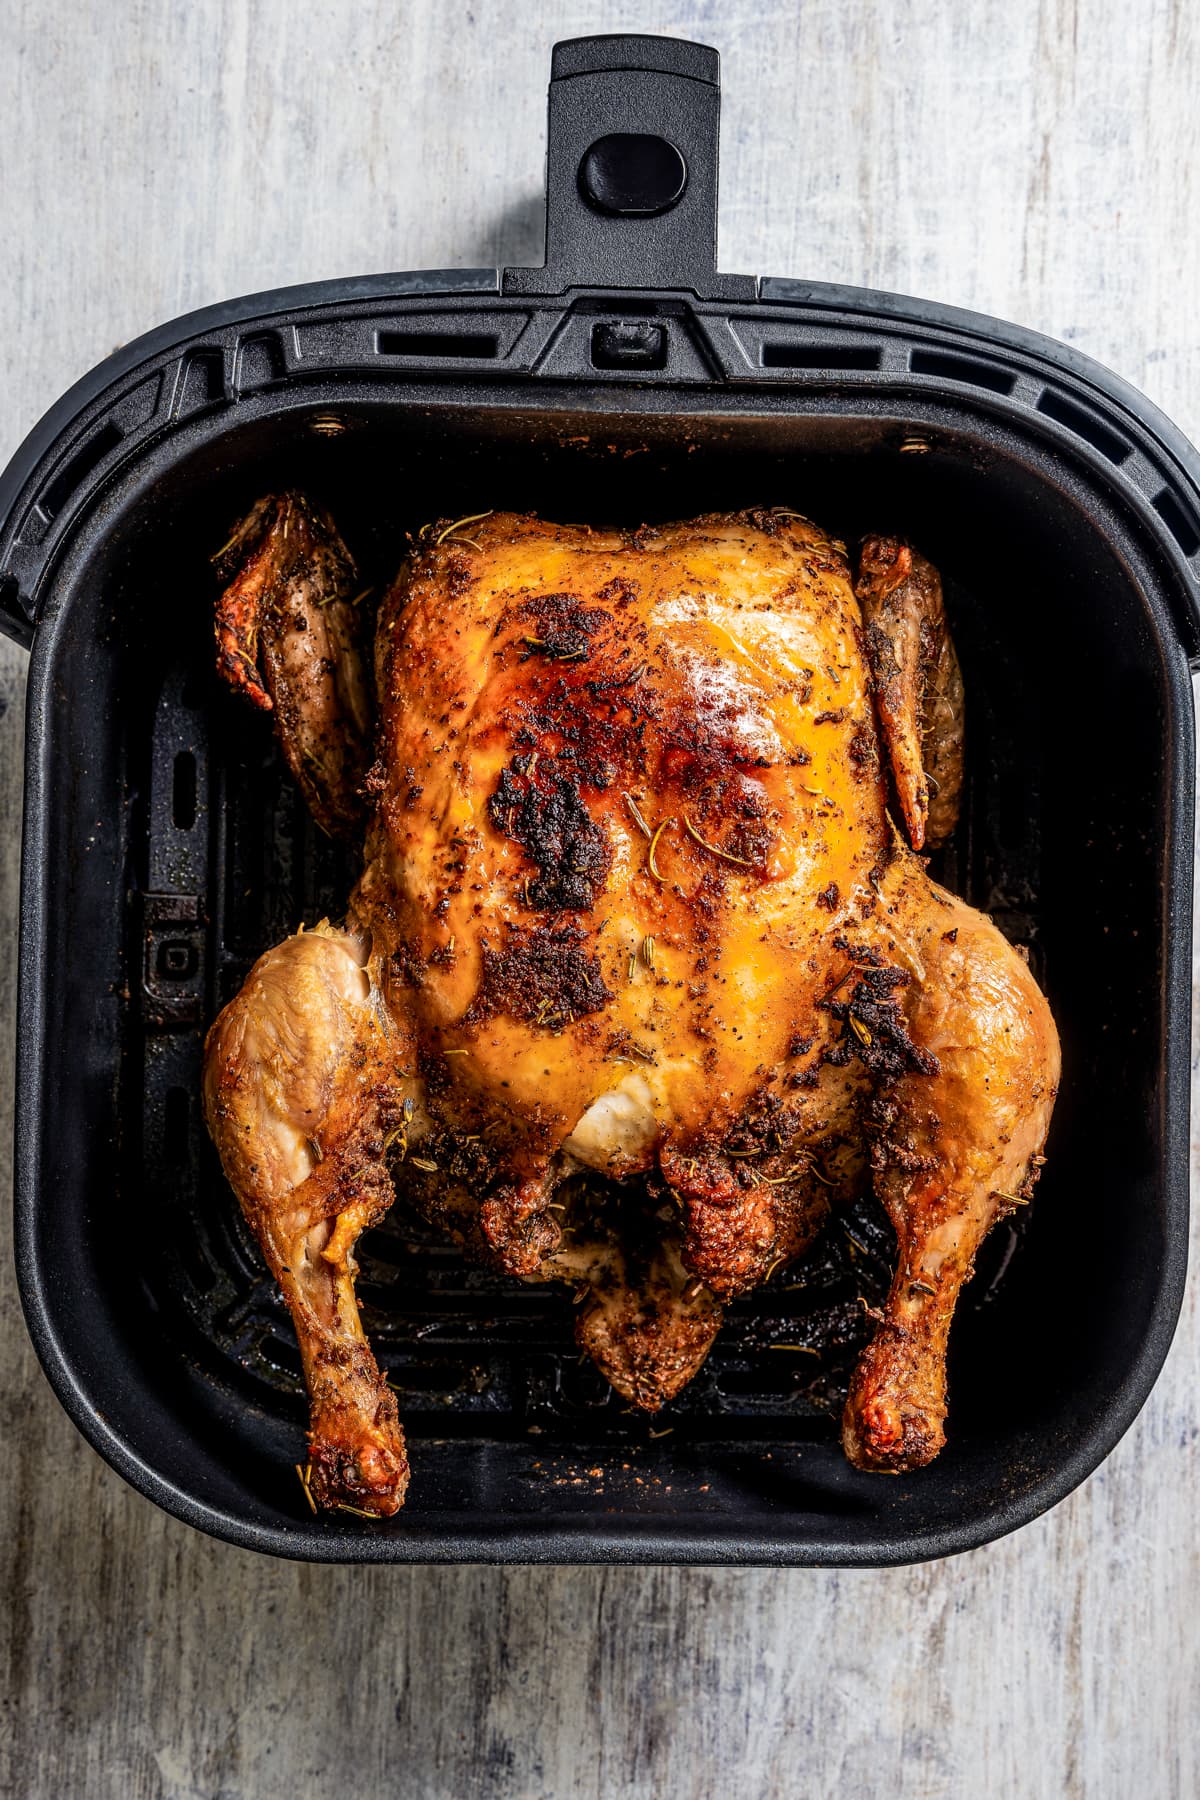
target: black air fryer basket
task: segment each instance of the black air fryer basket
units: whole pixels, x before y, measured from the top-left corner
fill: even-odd
[[[179,1517],[241,1546],[317,1560],[891,1563],[966,1549],[1025,1523],[1070,1491],[1111,1449],[1141,1406],[1169,1348],[1185,1274],[1193,745],[1190,670],[1200,651],[1200,470],[1194,450],[1140,395],[1072,349],[991,319],[877,292],[715,273],[718,57],[707,47],[663,39],[613,36],[559,44],[552,62],[546,268],[385,275],[262,294],[192,314],[126,347],[77,384],[32,433],[0,481],[0,595],[5,630],[31,648],[16,1149],[17,1259],[28,1324],[52,1385],[87,1439],[139,1490]],[[994,1233],[952,1337],[950,1443],[933,1467],[895,1480],[853,1471],[837,1443],[839,1397],[891,1253],[881,1214],[866,1200],[793,1272],[736,1306],[705,1370],[656,1423],[635,1418],[574,1351],[569,1298],[486,1275],[399,1213],[364,1242],[359,1294],[413,1445],[411,1500],[393,1522],[311,1516],[293,1471],[307,1418],[291,1327],[207,1144],[197,1100],[203,1030],[264,947],[345,902],[354,870],[309,821],[264,725],[220,691],[213,672],[211,555],[242,508],[282,484],[300,484],[330,507],[369,577],[387,578],[423,520],[505,507],[629,524],[757,503],[795,505],[850,541],[869,529],[903,531],[942,567],[969,695],[969,782],[964,823],[937,871],[1030,951],[1063,1033],[1065,1071],[1045,1177],[1025,1225]]]

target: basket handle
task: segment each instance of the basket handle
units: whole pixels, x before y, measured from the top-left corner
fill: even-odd
[[[754,298],[754,278],[718,275],[716,268],[718,155],[720,95],[718,52],[707,46],[673,38],[612,35],[568,40],[554,46],[549,94],[545,267],[504,270],[504,293],[558,294],[575,287],[688,290],[707,298]]]

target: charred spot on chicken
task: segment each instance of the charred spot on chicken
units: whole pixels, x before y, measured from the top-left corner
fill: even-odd
[[[963,693],[935,567],[898,538],[868,538],[855,581],[844,549],[791,508],[717,514],[628,534],[496,512],[424,533],[382,601],[368,645],[352,561],[331,520],[300,494],[264,498],[226,546],[217,616],[218,666],[229,681],[274,718],[289,763],[323,826],[363,845],[363,868],[341,927],[324,922],[267,951],[208,1034],[206,1112],[224,1167],[293,1313],[313,1406],[304,1490],[311,1502],[385,1517],[402,1505],[409,1468],[395,1402],[364,1339],[354,1297],[354,1241],[388,1206],[396,1188],[468,1250],[521,1278],[572,1287],[580,1346],[632,1405],[653,1412],[691,1380],[718,1333],[723,1306],[807,1250],[828,1218],[872,1184],[897,1229],[896,1277],[845,1404],[843,1444],[859,1468],[898,1472],[929,1462],[944,1443],[946,1342],[957,1297],[990,1224],[1033,1191],[1059,1075],[1052,1016],[1024,961],[983,916],[935,885],[914,852],[953,831],[963,776]],[[615,1180],[621,1203],[597,1207],[587,1171]]]

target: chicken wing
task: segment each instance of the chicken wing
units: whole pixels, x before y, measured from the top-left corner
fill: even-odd
[[[278,735],[290,768],[319,824],[333,837],[361,832],[366,816],[362,787],[370,764],[373,725],[368,663],[363,654],[362,617],[356,606],[361,593],[355,565],[331,521],[302,496],[288,493],[262,499],[239,525],[218,556],[218,569],[233,576],[221,595],[216,618],[219,670],[227,681],[261,710],[274,713]]]

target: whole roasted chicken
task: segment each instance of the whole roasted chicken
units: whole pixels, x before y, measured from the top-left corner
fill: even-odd
[[[524,1281],[566,1281],[578,1291],[578,1342],[622,1396],[651,1411],[676,1394],[705,1359],[727,1303],[806,1250],[830,1214],[873,1183],[898,1236],[894,1283],[853,1379],[844,1415],[845,1452],[859,1468],[898,1472],[928,1463],[944,1443],[946,1341],[958,1294],[991,1224],[1031,1196],[1060,1074],[1056,1027],[1024,959],[986,919],[931,880],[918,853],[954,830],[962,778],[963,695],[935,568],[902,540],[869,537],[853,577],[844,548],[791,509],[720,514],[638,531],[601,530],[497,512],[425,529],[378,610],[371,670],[355,567],[331,520],[298,493],[261,500],[225,548],[217,631],[220,670],[276,723],[289,764],[322,825],[364,842],[364,866],[343,924],[320,922],[267,951],[209,1033],[205,1075],[206,1114],[226,1172],[292,1310],[312,1401],[307,1484],[314,1503],[387,1516],[402,1504],[409,1472],[396,1405],[362,1332],[354,1300],[355,1240],[387,1211],[395,1187],[472,1252]]]

